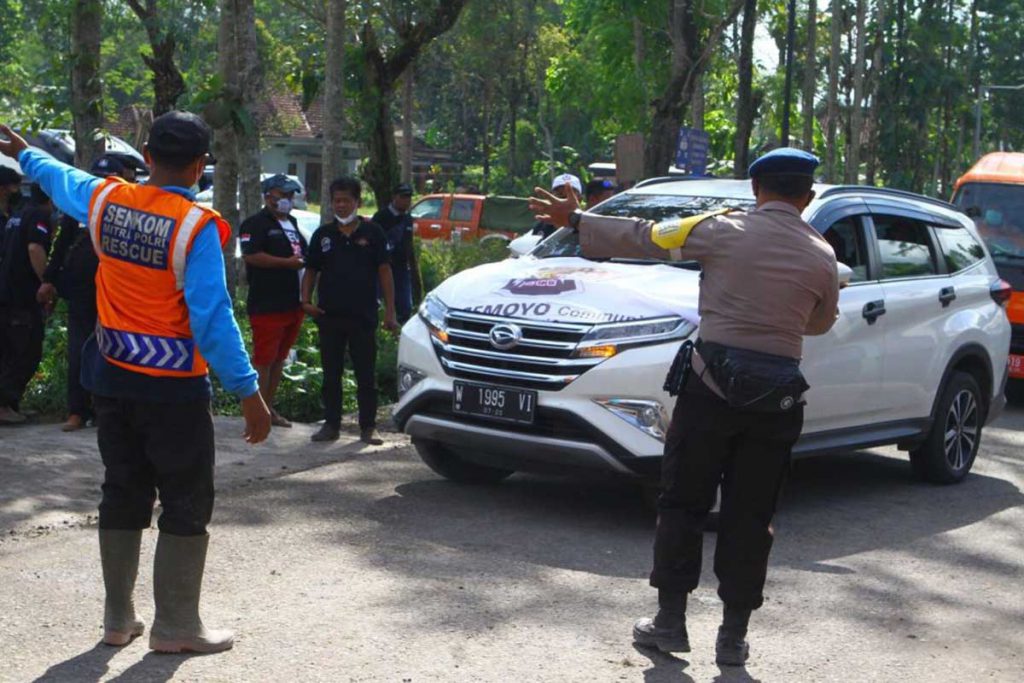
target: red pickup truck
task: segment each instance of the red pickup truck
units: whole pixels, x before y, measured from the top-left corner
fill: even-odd
[[[412,206],[410,213],[414,220],[417,234],[423,239],[478,240],[500,239],[506,242],[528,231],[534,226],[535,220],[528,208],[526,199],[520,198],[473,194],[431,194],[423,197]]]

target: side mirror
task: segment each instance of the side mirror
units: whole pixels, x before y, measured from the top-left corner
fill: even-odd
[[[850,285],[854,272],[850,267],[843,263],[837,261],[838,282],[840,290]]]

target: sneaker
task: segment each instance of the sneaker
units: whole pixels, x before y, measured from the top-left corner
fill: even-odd
[[[691,650],[684,621],[673,627],[658,627],[651,618],[642,618],[633,625],[633,634],[634,642],[638,645],[657,649],[666,653],[676,652],[687,653]]]
[[[716,642],[716,663],[725,666],[743,666],[749,658],[749,645],[743,636],[741,637],[720,628],[718,634]]]
[[[317,442],[329,442],[338,440],[340,435],[339,428],[335,426],[324,424],[311,438],[312,441]]]
[[[381,445],[384,443],[373,427],[370,427],[361,429],[360,436],[360,440],[364,443],[371,445]]]

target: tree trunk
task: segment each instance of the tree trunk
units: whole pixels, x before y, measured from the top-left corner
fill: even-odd
[[[843,14],[843,5],[842,0],[831,0],[831,44],[828,74],[828,91],[826,135],[826,182],[833,183],[837,177],[837,130],[839,114],[838,96],[839,82],[839,61],[841,57],[841,45]]]
[[[887,11],[887,0],[877,0],[876,11],[876,28],[874,49],[872,61],[872,85],[871,106],[869,110],[867,128],[869,136],[865,185],[876,185],[880,131],[880,106],[882,75],[882,64],[884,57],[884,48],[885,26]]]
[[[337,177],[343,175],[345,169],[344,164],[343,136],[345,119],[344,112],[344,83],[345,79],[344,64],[347,0],[328,0],[327,12],[325,81],[324,120],[323,140],[324,144],[321,189],[321,220],[326,223],[333,218],[333,212],[329,190],[330,183]]]
[[[669,34],[672,44],[672,53],[668,83],[662,94],[654,100],[652,120],[645,147],[645,176],[650,177],[666,174],[673,163],[679,129],[687,106],[692,101],[698,78],[707,68],[723,32],[734,22],[746,0],[733,0],[725,17],[704,31],[698,24],[698,13],[695,5],[697,0],[672,0],[669,11]]]
[[[386,54],[379,42],[372,22],[366,22],[361,31],[363,65],[365,80],[361,100],[363,114],[371,124],[367,142],[369,158],[364,168],[363,178],[372,188],[379,207],[386,205],[399,178],[398,161],[391,115],[391,103],[396,85],[413,61],[427,44],[453,26],[468,0],[447,0],[436,5],[434,11],[415,24],[410,24],[399,33],[399,43]]]
[[[481,191],[485,194],[489,193],[490,187],[491,163],[491,115],[493,91],[492,79],[487,79],[484,85],[483,114],[483,136],[482,138],[483,154],[482,186]]]
[[[739,80],[737,102],[737,129],[735,141],[734,177],[739,178],[746,178],[750,162],[749,155],[750,138],[756,113],[753,103],[752,83],[753,73],[753,48],[757,19],[757,0],[746,0],[743,13],[738,71]]]
[[[255,117],[256,103],[263,93],[262,72],[257,46],[254,0],[236,0],[236,30],[238,81],[246,116],[236,138],[241,179],[239,197],[241,216],[248,217],[260,210],[263,204],[260,177],[262,167],[258,124]]]
[[[813,151],[814,147],[814,101],[816,92],[817,74],[817,62],[816,58],[817,44],[817,0],[809,0],[808,10],[807,47],[805,51],[804,80],[802,98],[803,137],[802,144],[804,150]]]
[[[690,107],[691,111],[691,124],[694,129],[700,130],[704,130],[705,126],[705,113],[706,101],[703,86],[703,75],[696,76],[693,94]]]
[[[861,150],[864,116],[863,112],[864,94],[864,84],[866,63],[866,38],[865,33],[867,0],[857,0],[856,11],[856,41],[853,86],[853,95],[850,118],[850,138],[849,142],[850,156],[846,171],[846,181],[852,184],[859,183]]]
[[[410,65],[403,79],[403,95],[402,99],[403,109],[402,117],[403,133],[402,164],[402,181],[411,185],[413,181],[414,131],[413,126],[414,104],[414,70]]]
[[[103,119],[102,102],[102,83],[100,77],[100,52],[102,33],[102,0],[75,0],[72,7],[71,30],[71,94],[75,149],[75,165],[86,170],[95,159],[105,152],[105,142],[102,132]]]
[[[153,73],[152,79],[154,91],[154,116],[158,116],[174,109],[178,99],[186,90],[184,79],[174,60],[176,41],[171,33],[162,31],[156,0],[127,0],[128,4],[143,24],[153,55],[142,55],[143,60]]]
[[[238,280],[238,270],[235,255],[235,247],[239,216],[237,201],[239,174],[239,165],[235,125],[230,116],[215,129],[212,152],[217,160],[213,189],[214,207],[233,228],[232,235],[223,248],[227,284],[229,293],[234,296]],[[225,98],[231,100],[238,97],[238,70],[235,33],[237,22],[235,0],[220,0],[220,20],[218,31],[217,67],[224,84]]]

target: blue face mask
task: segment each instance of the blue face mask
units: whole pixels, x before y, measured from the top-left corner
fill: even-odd
[[[1000,226],[1003,222],[1003,215],[1000,211],[992,209],[985,210],[984,219],[987,224],[994,226]]]
[[[276,209],[279,213],[287,215],[291,212],[293,208],[293,203],[291,199],[283,198],[278,200],[276,205]]]

